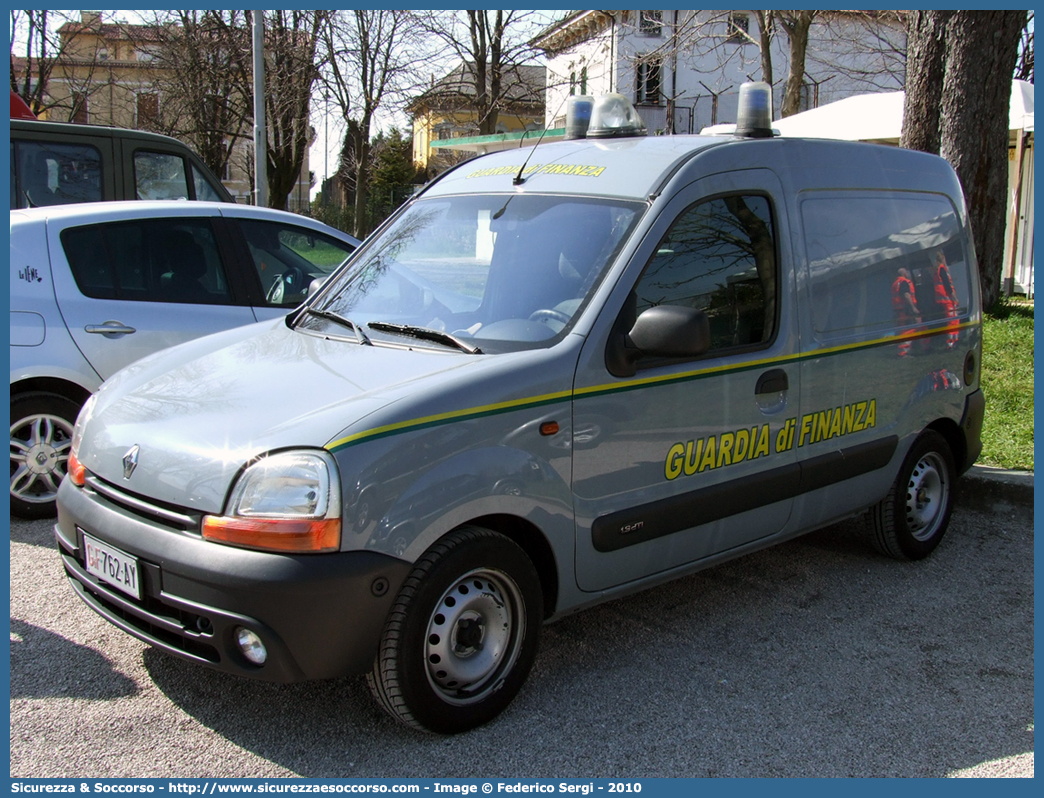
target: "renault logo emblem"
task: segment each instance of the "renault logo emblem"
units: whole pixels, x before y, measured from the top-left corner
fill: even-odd
[[[136,443],[125,455],[122,460],[123,464],[123,475],[126,480],[130,478],[137,466],[140,447]]]

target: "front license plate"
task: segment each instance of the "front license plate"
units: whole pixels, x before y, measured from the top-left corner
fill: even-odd
[[[90,574],[102,581],[137,599],[141,598],[139,583],[139,568],[137,559],[116,548],[83,534],[86,570]]]

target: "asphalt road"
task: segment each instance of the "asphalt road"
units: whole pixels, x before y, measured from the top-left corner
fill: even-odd
[[[624,777],[685,776],[689,777],[1033,775],[1033,508],[1000,503],[984,510],[958,509],[942,546],[926,561],[910,564],[883,559],[870,549],[854,520],[629,598],[602,605],[548,627],[529,683],[508,711],[488,726],[454,738],[425,735],[401,727],[377,709],[362,678],[285,686],[257,683],[199,668],[150,649],[93,615],[68,588],[47,522],[11,522],[11,777]]]

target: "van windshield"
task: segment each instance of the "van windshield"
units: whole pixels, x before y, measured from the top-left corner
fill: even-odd
[[[446,333],[492,352],[545,346],[561,338],[572,325],[646,206],[641,203],[578,197],[519,195],[481,195],[419,200],[409,207],[344,271],[335,275],[318,308],[352,320],[353,324],[363,326],[375,343],[402,336],[401,325]],[[330,324],[319,315],[306,315],[300,321],[301,327],[318,329]],[[439,345],[430,335],[423,339],[425,346]]]

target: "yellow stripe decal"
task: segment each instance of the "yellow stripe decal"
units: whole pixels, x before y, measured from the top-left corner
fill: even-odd
[[[573,391],[563,391],[555,393],[447,412],[408,420],[370,429],[341,438],[326,444],[325,448],[331,451],[359,442],[360,440],[386,436],[410,429],[434,426],[475,417],[497,414],[572,399]]]
[[[653,377],[623,381],[468,408],[420,417],[364,430],[327,443],[324,448],[334,451],[368,440],[468,419],[532,408],[554,403],[603,394],[624,392],[657,385],[691,381],[719,374],[741,372],[776,365],[814,359],[916,339],[951,333],[957,330],[981,326],[979,321],[970,321],[958,325],[932,329],[903,336],[894,335],[867,341],[819,349],[809,352],[746,361],[739,363]]]

